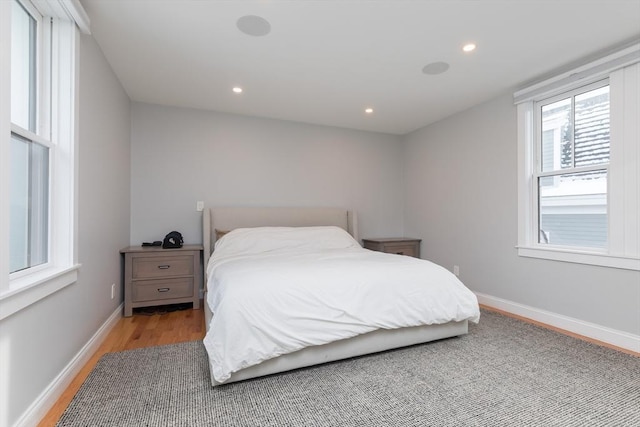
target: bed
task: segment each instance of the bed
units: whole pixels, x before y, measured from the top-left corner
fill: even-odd
[[[356,216],[348,210],[337,208],[210,208],[203,212],[203,245],[205,249],[205,319],[207,330],[204,342],[208,354],[212,385],[216,386],[318,364],[466,334],[469,321],[478,322],[479,310],[475,296],[448,271],[427,261],[366,250],[359,246]],[[416,304],[428,297],[421,294],[425,288],[411,279],[425,268],[430,270],[431,283],[444,295],[428,310]]]

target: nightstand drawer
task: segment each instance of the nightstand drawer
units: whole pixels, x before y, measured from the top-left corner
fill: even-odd
[[[193,267],[193,256],[187,256],[155,257],[134,257],[132,261],[132,279],[142,279],[159,277],[178,276],[186,276],[194,274]]]
[[[387,245],[384,250],[384,252],[395,254],[404,255],[413,257],[417,257],[416,249],[416,245],[399,246],[391,245]]]
[[[392,254],[396,254],[420,258],[420,249],[421,239],[409,238],[405,238],[385,238],[363,239],[363,247],[370,250],[379,251]]]
[[[132,301],[135,302],[170,299],[188,297],[193,296],[193,278],[180,278],[176,279],[168,279],[134,282],[132,288]]]

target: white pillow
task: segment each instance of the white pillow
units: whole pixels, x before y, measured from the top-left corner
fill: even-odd
[[[241,228],[230,231],[215,243],[214,257],[271,253],[281,251],[295,251],[296,253],[320,250],[360,247],[356,240],[344,230],[335,226],[316,226],[312,227],[267,227]]]

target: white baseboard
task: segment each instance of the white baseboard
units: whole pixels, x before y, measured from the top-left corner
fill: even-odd
[[[476,293],[479,303],[494,308],[530,319],[577,334],[625,349],[640,353],[640,336],[562,315],[480,293]]]
[[[102,325],[98,330],[65,367],[29,407],[15,423],[14,427],[24,427],[37,425],[66,389],[75,377],[97,350],[108,334],[122,316],[123,304],[120,304],[117,308]]]

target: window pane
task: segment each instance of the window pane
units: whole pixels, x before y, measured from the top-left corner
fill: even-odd
[[[29,202],[28,198],[29,176],[29,142],[13,137],[11,139],[10,162],[10,272],[20,270],[28,267],[28,210]]]
[[[571,120],[571,98],[568,98],[542,107],[542,142],[541,146],[542,168],[543,172],[548,171],[559,170],[565,168],[573,167],[572,127]]]
[[[575,167],[609,163],[610,139],[609,87],[605,86],[576,96],[575,101]]]
[[[11,121],[21,127],[36,133],[36,20],[15,0],[12,6],[11,37]]]
[[[575,246],[595,248],[606,248],[608,238],[607,205],[607,170],[601,170],[592,172],[559,175],[539,178],[539,243],[545,243],[564,246]]]
[[[9,237],[10,249],[10,273],[48,262],[48,217],[49,179],[49,149],[43,146],[12,134],[10,152],[10,233]]]

